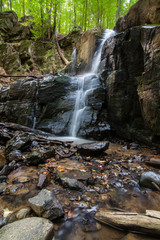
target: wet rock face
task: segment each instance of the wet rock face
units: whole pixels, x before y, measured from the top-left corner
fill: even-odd
[[[158,140],[160,133],[160,109],[159,111],[160,98],[159,84],[160,74],[160,27],[149,29],[142,28],[141,33],[141,43],[143,48],[144,54],[144,70],[143,74],[139,77],[138,93],[143,117],[145,124],[146,127],[151,130],[154,136],[153,141],[160,141]]]
[[[71,86],[69,77],[60,76],[58,77],[51,77],[45,80],[44,79],[40,80],[20,80],[14,83],[10,88],[8,94],[8,101],[1,103],[2,108],[0,113],[1,117],[4,121],[14,122],[31,127],[35,127],[52,133],[64,135],[67,134],[67,126],[71,117],[72,110],[74,106],[74,100],[71,92],[70,96],[69,91],[73,92],[76,86],[74,84]],[[5,100],[2,95],[0,100],[4,101]]]
[[[103,49],[102,60],[100,68],[101,78],[106,85],[107,93],[106,92],[107,99],[106,104],[108,116],[108,121],[114,130],[116,130],[118,134],[122,134],[128,138],[135,139],[149,143],[153,140],[151,135],[159,135],[158,126],[159,128],[159,90],[158,81],[160,72],[159,65],[159,37],[160,27],[134,27],[122,32],[107,40]]]
[[[3,121],[8,122],[13,122],[33,128],[35,128],[58,135],[69,135],[70,126],[74,110],[78,85],[77,77],[57,76],[49,76],[42,79],[34,79],[20,80],[11,85],[9,91],[1,93],[0,98],[0,116]],[[103,106],[105,99],[105,91],[100,82],[98,88],[88,92],[86,99],[86,109],[81,117],[78,135],[81,136],[96,137],[98,139],[110,129],[107,122],[101,120],[107,114],[103,108]],[[90,77],[85,78],[85,88],[90,81]]]
[[[98,30],[91,29],[89,30],[83,34],[82,35],[79,39],[76,46],[77,52],[77,61],[76,65],[77,69],[76,73],[80,73],[89,71],[91,67],[93,55],[95,50],[95,44],[99,43],[98,42],[98,35],[101,35],[101,32],[96,31]]]
[[[138,2],[131,7],[127,14],[119,18],[116,24],[115,29],[116,31],[120,32],[125,30],[129,28],[134,26],[138,26],[146,24],[160,24],[160,1],[158,0],[139,0]]]

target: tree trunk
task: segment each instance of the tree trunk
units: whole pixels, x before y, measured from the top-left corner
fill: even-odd
[[[65,57],[60,47],[58,42],[56,32],[55,35],[55,41],[58,53],[62,60],[65,64],[66,66],[67,64],[68,66],[69,62]]]
[[[122,1],[123,0],[117,0],[117,6],[116,17],[117,21],[118,19],[121,15]]]
[[[99,23],[100,25],[100,13],[99,4],[99,0],[97,0],[98,11],[97,22],[97,28],[101,27],[100,26]]]
[[[0,12],[2,12],[3,8],[3,0],[1,0],[0,5]]]
[[[44,25],[43,12],[42,0],[41,0],[40,9],[41,20],[42,34],[42,38],[44,41]]]
[[[52,36],[51,25],[51,19],[52,5],[52,0],[50,3],[49,10],[47,6],[46,7],[46,11],[48,14],[48,30],[47,28],[48,34],[48,39],[50,40]]]
[[[12,0],[10,0],[10,9],[12,12]]]
[[[61,25],[61,0],[60,1],[59,6],[59,10],[58,23],[58,31],[60,34],[61,27],[60,29]]]
[[[81,23],[81,27],[84,31],[84,21],[85,9],[85,5],[83,5],[83,10]]]
[[[138,232],[153,236],[153,234],[159,236],[160,236],[160,211],[146,210],[146,214],[142,214],[130,212],[123,212],[107,211],[103,210],[105,211],[100,211],[96,213],[95,218],[97,220],[105,224],[110,225],[117,228],[122,229],[126,229],[124,230]]]
[[[24,21],[25,19],[25,4],[24,0],[23,1],[23,11]]]
[[[74,3],[74,26],[76,26],[76,8]]]
[[[84,31],[86,31],[86,30],[87,26],[86,28],[87,24],[87,16],[88,6],[88,2],[89,1],[85,0],[85,18],[84,27]]]
[[[55,3],[54,8],[54,13],[53,26],[53,35],[55,35],[56,31],[56,27],[57,23],[56,22],[57,8],[57,3]]]

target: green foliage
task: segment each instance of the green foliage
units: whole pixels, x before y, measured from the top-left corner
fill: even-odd
[[[85,31],[91,28],[99,28],[103,29],[108,28],[113,28],[115,24],[117,18],[121,15],[125,14],[128,10],[137,0],[3,0],[3,4],[2,9],[4,11],[12,10],[16,12],[19,18],[30,15],[34,18],[29,20],[29,21],[34,23],[33,31],[35,39],[42,38],[51,38],[54,34],[55,29],[57,32],[66,33],[70,32],[74,27],[76,25],[80,26],[84,32]]]

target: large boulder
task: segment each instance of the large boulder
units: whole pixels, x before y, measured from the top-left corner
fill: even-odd
[[[52,222],[47,219],[36,217],[30,217],[32,218],[27,218],[8,224],[0,229],[0,239],[3,240],[19,240],[17,239],[26,240],[38,240],[36,239],[43,240],[51,240],[53,237],[54,231],[54,227]]]
[[[119,18],[116,24],[115,29],[116,31],[120,32],[125,30],[129,28],[134,26],[138,26],[148,24],[160,24],[160,0],[140,0],[130,8],[127,14]]]
[[[47,190],[48,189],[44,189],[40,191],[38,195],[28,200],[30,205],[33,210],[38,216],[43,216],[41,217],[47,218],[51,220],[53,220],[57,218],[61,217],[65,214],[64,213],[62,206],[53,193]]]

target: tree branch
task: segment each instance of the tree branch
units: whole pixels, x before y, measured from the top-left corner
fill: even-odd
[[[70,63],[65,57],[60,47],[57,39],[57,35],[55,33],[55,41],[58,53],[59,53],[59,55],[66,66],[67,65]]]

